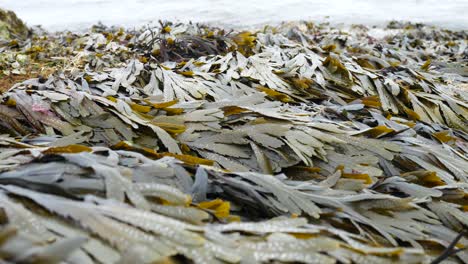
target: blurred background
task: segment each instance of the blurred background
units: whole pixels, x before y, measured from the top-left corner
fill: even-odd
[[[274,24],[283,21],[299,20],[326,21],[345,24],[360,23],[368,25],[382,25],[392,19],[427,23],[454,29],[468,29],[468,0],[317,0],[149,0],[0,0],[0,7],[13,10],[30,26],[41,24],[47,30],[79,30],[90,26],[100,21],[107,25],[116,25],[129,27],[142,25],[150,21],[169,20],[207,22],[225,26],[242,26],[247,27],[267,23]]]

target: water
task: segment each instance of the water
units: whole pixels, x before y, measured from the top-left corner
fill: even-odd
[[[170,20],[205,22],[221,25],[242,26],[252,26],[267,23],[277,23],[283,21],[298,20],[329,21],[333,23],[361,23],[369,25],[381,25],[393,19],[427,23],[453,29],[468,29],[468,0],[301,0],[163,0],[16,0],[0,0],[0,6],[14,11],[29,25],[41,25],[48,30],[83,29],[100,21],[108,25],[136,26],[161,19]]]

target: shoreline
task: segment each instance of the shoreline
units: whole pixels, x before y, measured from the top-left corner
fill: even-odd
[[[168,2],[149,1],[144,0],[136,1],[124,1],[119,4],[112,0],[69,1],[65,4],[54,0],[24,1],[19,2],[6,0],[4,4],[6,8],[17,11],[20,16],[24,17],[29,25],[43,24],[47,30],[59,30],[87,28],[101,20],[106,25],[118,24],[125,27],[142,26],[155,18],[174,21],[178,19],[185,24],[190,21],[206,23],[224,27],[231,25],[235,27],[250,26],[257,26],[267,24],[276,24],[281,21],[295,21],[304,20],[324,22],[353,24],[361,24],[382,26],[392,20],[419,22],[425,23],[430,22],[440,27],[455,29],[467,30],[468,21],[462,12],[468,8],[467,2],[461,1],[451,1],[447,3],[433,0],[401,1],[379,1],[359,0],[351,2],[335,0],[325,2],[313,0],[303,1],[268,1],[264,0],[253,3],[242,0],[237,1],[207,0]]]

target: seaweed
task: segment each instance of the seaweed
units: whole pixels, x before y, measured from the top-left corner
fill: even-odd
[[[329,25],[298,22],[248,31],[234,29],[230,31],[206,25],[162,22],[158,24],[131,30],[98,25],[83,33],[61,32],[57,33],[35,32],[30,38],[1,43],[0,66],[2,74],[14,80],[0,98],[0,262],[144,263],[184,261],[198,263],[263,263],[276,262],[327,263],[466,263],[467,191],[467,125],[466,31],[454,32],[418,24],[390,23],[388,27],[398,32],[383,38],[372,37],[365,26],[354,26],[346,30]],[[42,68],[46,68],[47,75],[39,76]]]

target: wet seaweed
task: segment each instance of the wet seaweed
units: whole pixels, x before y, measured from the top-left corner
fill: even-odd
[[[419,24],[390,23],[385,37],[374,37],[367,27],[336,28],[328,24],[292,23],[252,31],[226,30],[204,25],[162,22],[156,25],[130,30],[99,25],[84,33],[36,33],[29,39],[1,44],[0,67],[5,77],[31,70],[33,76],[8,88],[0,97],[0,259],[11,262],[134,263],[189,261],[196,263],[253,263],[286,262],[317,263],[466,263],[467,194],[467,85],[466,70],[467,32],[454,32]],[[38,77],[42,65],[49,74]]]

